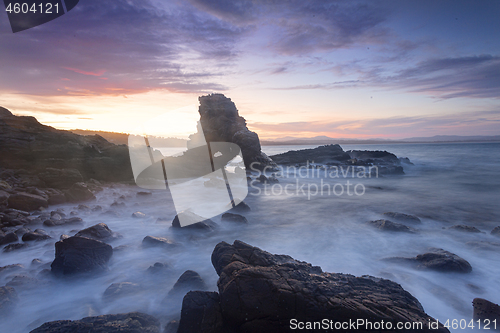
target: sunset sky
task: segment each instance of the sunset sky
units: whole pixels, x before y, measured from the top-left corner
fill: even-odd
[[[41,26],[13,34],[5,11],[0,12],[0,104],[16,114],[36,116],[40,122],[62,129],[78,128],[133,133],[139,124],[166,113],[165,135],[181,137],[194,132],[197,118],[198,96],[218,91],[233,100],[250,128],[263,138],[328,136],[342,138],[399,138],[440,135],[500,135],[500,1],[344,1],[198,0],[180,1],[152,0],[81,0],[73,10],[59,18]]]

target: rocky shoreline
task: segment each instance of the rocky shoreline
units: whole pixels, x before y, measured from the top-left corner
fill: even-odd
[[[101,203],[96,200],[103,192],[133,181],[126,147],[113,145],[98,136],[85,137],[41,125],[32,117],[17,117],[5,109],[0,109],[0,154],[0,235],[1,255],[14,256],[32,248],[40,249],[40,255],[49,253],[54,257],[48,262],[32,256],[30,266],[20,264],[0,265],[0,277],[5,285],[0,288],[0,318],[5,318],[18,311],[31,294],[66,283],[81,283],[109,273],[115,257],[130,252],[130,244],[115,246],[123,236],[107,225],[109,219],[119,219],[125,209],[135,209],[128,217],[141,225],[154,224],[171,226],[172,237],[154,234],[140,235],[141,241],[135,241],[136,250],[151,253],[149,268],[142,270],[137,279],[105,279],[106,289],[96,296],[105,305],[139,295],[154,294],[163,289],[162,279],[171,275],[171,264],[159,257],[179,253],[209,237],[219,238],[210,258],[218,276],[217,286],[207,283],[198,272],[188,267],[162,296],[159,308],[149,309],[137,306],[137,311],[114,314],[89,306],[88,316],[80,320],[35,321],[30,323],[29,330],[36,333],[77,332],[180,332],[230,333],[243,332],[288,332],[292,322],[313,323],[327,319],[336,322],[355,320],[397,322],[422,322],[423,328],[414,332],[448,332],[425,312],[419,301],[397,283],[383,278],[324,272],[321,268],[285,255],[275,255],[237,240],[232,244],[219,241],[227,235],[221,225],[231,228],[252,227],[251,208],[244,202],[221,216],[219,221],[207,220],[181,229],[177,217],[150,215],[141,211],[141,202],[155,198],[158,194],[134,188],[127,193],[112,190],[112,202]],[[200,115],[206,129],[225,128],[220,133],[208,130],[204,133],[212,141],[220,140],[238,143],[249,161],[261,163],[258,169],[276,170],[281,166],[304,167],[318,169],[377,167],[380,175],[402,175],[411,162],[385,151],[345,151],[338,145],[330,145],[299,151],[293,151],[268,157],[263,153],[255,133],[250,132],[231,101],[220,94],[201,100]],[[430,248],[416,253],[381,258],[381,263],[422,271],[450,274],[470,275],[475,270],[474,263],[442,248]],[[417,237],[425,232],[425,222],[416,216],[392,211],[359,225],[375,233]],[[499,317],[499,306],[483,299],[474,299],[474,318],[493,319]],[[457,224],[447,227],[444,233],[463,235],[485,234],[482,230],[468,225]],[[499,251],[499,242],[470,241],[465,244],[475,250]],[[279,181],[279,176],[263,174],[256,180],[265,184]],[[490,232],[492,238],[500,235],[499,225]],[[221,111],[229,111],[220,119],[213,114]],[[86,216],[99,223],[87,223]],[[127,202],[137,198],[133,206]],[[366,329],[359,332],[381,331]],[[182,310],[175,308],[182,302]]]

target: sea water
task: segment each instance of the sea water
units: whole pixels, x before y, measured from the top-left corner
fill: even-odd
[[[0,282],[3,286],[17,274],[27,275],[45,281],[42,269],[47,269],[54,258],[54,244],[61,234],[74,235],[79,229],[103,222],[123,237],[109,243],[116,249],[110,262],[109,272],[91,277],[48,280],[47,284],[33,284],[32,288],[18,287],[19,302],[12,315],[0,319],[0,332],[27,332],[48,321],[68,319],[75,320],[88,316],[139,311],[155,315],[164,322],[178,317],[182,299],[166,295],[181,274],[188,269],[198,271],[210,289],[216,291],[217,275],[211,263],[211,254],[215,245],[222,240],[230,243],[238,239],[272,253],[285,254],[322,267],[323,271],[382,277],[395,281],[419,300],[427,313],[443,322],[454,319],[470,321],[472,317],[472,299],[479,297],[500,303],[500,251],[475,249],[465,243],[483,241],[500,243],[500,238],[488,234],[494,227],[500,225],[499,194],[500,179],[497,174],[500,166],[500,143],[449,143],[433,144],[343,145],[344,150],[386,150],[400,157],[408,157],[414,165],[404,165],[405,175],[361,177],[357,174],[345,178],[313,174],[303,177],[296,171],[285,170],[273,192],[272,184],[266,187],[253,184],[245,201],[253,210],[244,214],[249,222],[247,226],[220,222],[220,215],[213,218],[220,228],[211,234],[183,236],[170,229],[170,223],[157,223],[159,216],[171,221],[176,214],[170,193],[154,189],[151,196],[137,196],[138,187],[127,185],[105,186],[95,202],[87,203],[91,208],[98,204],[107,210],[113,202],[124,202],[123,206],[114,209],[120,214],[115,217],[79,212],[84,221],[82,226],[42,227],[52,235],[52,241],[32,242],[28,248],[0,254],[0,266],[20,263],[26,268],[18,273],[0,273]],[[435,272],[387,262],[380,259],[394,256],[411,257],[426,252],[429,247],[438,247],[456,254],[470,262],[474,271],[468,274]],[[411,226],[419,231],[415,234],[382,232],[367,225],[368,221],[384,218],[383,213],[390,211],[417,215],[423,223]],[[107,287],[116,282],[131,282],[140,285],[139,293],[106,302],[102,296]],[[182,244],[182,249],[175,251],[157,248],[142,248],[142,239],[147,235],[171,238]],[[310,148],[306,146],[264,146],[263,151],[270,155],[287,151]],[[478,227],[484,233],[461,233],[446,229],[456,223]],[[150,274],[146,270],[156,262],[166,263],[168,267],[163,274]],[[309,194],[322,184],[336,186],[337,192]],[[359,185],[357,194],[353,192],[338,194],[347,181]],[[76,211],[74,204],[62,204],[49,209],[63,208],[65,212]],[[143,219],[134,219],[131,214],[139,210],[148,216]],[[35,257],[42,260],[42,266],[30,264]],[[301,185],[303,191],[296,191]]]

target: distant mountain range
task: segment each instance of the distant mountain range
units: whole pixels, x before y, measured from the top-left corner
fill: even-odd
[[[339,138],[333,138],[326,136],[319,136],[308,138],[289,137],[291,136],[270,140],[261,140],[261,145],[312,145],[333,144],[337,143],[346,144],[382,144],[405,143],[413,143],[454,142],[500,142],[500,135],[494,136],[471,136],[437,135],[430,137],[414,137],[395,140],[380,138],[361,139]]]
[[[344,144],[382,144],[405,143],[461,142],[500,142],[500,135],[494,136],[467,136],[445,135],[439,135],[430,137],[414,137],[395,140],[380,138],[359,139],[343,138],[333,138],[326,136],[320,136],[304,138],[288,136],[271,140],[261,140],[261,145],[307,145]],[[77,129],[70,132],[82,135],[100,135],[110,142],[117,144],[127,144],[129,135],[125,133],[121,133],[101,131],[82,130]],[[187,140],[175,138],[163,138],[151,136],[150,138],[155,140],[157,144],[160,140],[163,147],[186,147]]]

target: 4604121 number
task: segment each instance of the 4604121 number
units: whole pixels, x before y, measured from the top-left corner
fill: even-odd
[[[59,12],[59,4],[57,3],[53,4],[49,3],[32,4],[31,6],[27,3],[9,3],[6,8],[6,12],[18,14],[21,13],[27,14],[30,13],[53,14],[53,13],[58,14]]]

